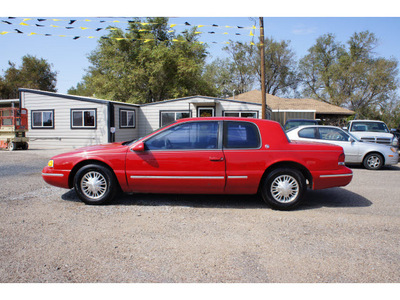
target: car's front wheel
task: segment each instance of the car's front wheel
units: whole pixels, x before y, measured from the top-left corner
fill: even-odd
[[[273,171],[267,176],[263,180],[261,187],[261,193],[263,200],[273,208],[280,210],[288,210],[293,208],[300,204],[301,201],[306,190],[306,180],[302,173],[295,169],[285,168],[281,168]]]
[[[384,160],[382,155],[377,153],[371,153],[367,155],[366,156],[363,161],[363,164],[366,169],[373,170],[378,170],[382,168]]]
[[[103,166],[95,164],[91,164],[81,167],[83,168],[79,169],[74,178],[74,188],[78,196],[83,202],[87,204],[94,205],[104,204],[110,201],[114,198],[118,191],[118,185],[115,178],[114,174],[107,168]]]

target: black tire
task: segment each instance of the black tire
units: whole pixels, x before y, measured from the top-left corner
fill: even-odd
[[[364,167],[369,170],[377,170],[381,169],[384,163],[384,160],[382,155],[378,153],[369,153],[371,154],[367,154],[364,159],[363,162]]]
[[[273,171],[263,179],[260,190],[263,200],[274,209],[281,210],[289,210],[294,208],[300,204],[306,191],[306,181],[304,176],[299,170],[288,168],[281,168]]]
[[[81,167],[83,168],[79,169],[74,178],[74,188],[79,198],[86,204],[93,205],[97,205],[109,203],[116,195],[119,189],[119,187],[114,175],[109,169],[103,166],[95,164],[91,164]]]
[[[24,150],[28,150],[29,146],[30,145],[26,142],[25,141],[22,145],[22,149]]]

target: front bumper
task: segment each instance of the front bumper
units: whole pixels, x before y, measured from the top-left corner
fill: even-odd
[[[53,185],[59,187],[68,189],[70,188],[68,182],[69,175],[70,171],[56,169],[46,166],[42,171],[42,177],[45,182],[51,185]]]

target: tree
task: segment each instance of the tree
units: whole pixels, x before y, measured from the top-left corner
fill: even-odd
[[[294,58],[295,54],[290,48],[290,41],[277,41],[272,38],[267,37],[264,41],[265,45],[266,92],[273,95],[287,93],[290,89],[295,89],[298,82],[296,71],[296,62]],[[260,48],[253,43],[245,44],[239,42],[231,43],[223,49],[228,52],[230,56],[230,63],[228,67],[230,71],[231,76],[230,80],[224,80],[231,90],[235,89],[239,93],[247,92],[255,87],[257,81],[259,86],[261,85]]]
[[[78,84],[76,88],[71,88],[67,93],[82,93],[86,95],[95,95],[100,98],[112,99],[118,101],[127,102],[144,103],[198,94],[206,94],[212,90],[210,86],[202,77],[202,72],[205,64],[206,52],[206,46],[197,41],[197,34],[194,28],[187,30],[182,34],[177,36],[170,29],[167,23],[168,18],[147,18],[145,21],[137,18],[130,22],[127,32],[118,29],[110,30],[109,34],[100,40],[97,49],[89,55],[90,66],[82,82]]]
[[[317,39],[316,44],[309,49],[308,54],[300,60],[300,72],[303,85],[302,95],[306,97],[311,97],[324,101],[328,103],[347,107],[357,112],[360,117],[367,117],[378,110],[378,106],[387,101],[392,97],[393,92],[397,89],[398,83],[396,78],[398,73],[396,60],[377,57],[373,51],[377,45],[377,40],[374,34],[367,31],[359,33],[354,33],[347,42],[348,47],[336,41],[335,36],[331,34],[327,34]]]
[[[15,63],[9,62],[9,68],[4,72],[4,77],[0,77],[0,98],[7,99],[18,98],[18,88],[25,88],[40,89],[40,90],[56,92],[56,81],[57,72],[51,70],[51,65],[43,58],[39,59],[34,56],[26,55],[22,59],[22,64],[20,68],[17,68]]]

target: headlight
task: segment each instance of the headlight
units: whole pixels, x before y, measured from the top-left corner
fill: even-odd
[[[397,146],[398,145],[398,141],[397,137],[394,137],[393,140],[392,144],[393,146]]]
[[[52,167],[50,168],[54,167],[54,161],[53,160],[49,160],[48,165],[48,167]]]

